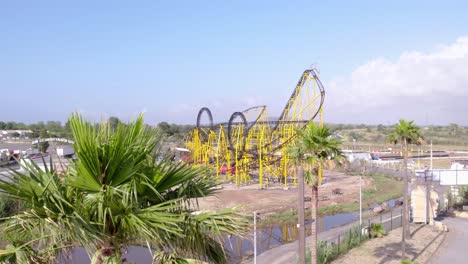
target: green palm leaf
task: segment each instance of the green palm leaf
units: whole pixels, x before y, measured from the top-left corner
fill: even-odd
[[[69,124],[75,140],[74,146],[77,160],[72,162],[61,176],[57,175],[54,166],[42,168],[33,162],[23,164],[23,171],[11,171],[4,178],[0,178],[0,193],[11,198],[21,199],[26,205],[25,209],[6,219],[4,229],[7,234],[16,234],[21,243],[32,239],[42,237],[34,243],[34,249],[45,250],[52,247],[48,254],[52,256],[58,253],[58,249],[73,244],[84,246],[94,263],[121,263],[121,248],[130,245],[140,245],[145,242],[164,253],[160,259],[165,259],[168,253],[173,255],[169,258],[179,262],[201,259],[216,263],[224,263],[228,260],[222,244],[222,238],[229,234],[243,235],[247,224],[242,216],[238,215],[232,210],[195,214],[198,209],[197,199],[214,194],[218,188],[206,168],[193,168],[184,164],[173,163],[169,161],[155,162],[160,136],[159,132],[144,125],[142,116],[127,124],[119,124],[116,129],[111,129],[107,122],[96,125],[89,122],[76,113],[70,117]],[[11,255],[12,251],[6,251],[4,255]]]

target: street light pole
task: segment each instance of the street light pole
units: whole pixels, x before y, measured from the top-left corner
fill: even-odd
[[[253,212],[254,216],[254,264],[258,263],[257,262],[257,229],[256,231],[257,227],[256,223],[257,215],[257,211],[255,211]]]
[[[433,150],[432,139],[430,142],[430,168],[432,174],[433,166]]]
[[[360,228],[362,228],[362,175],[360,175],[359,186],[359,201],[360,207],[359,212],[360,212],[359,214]],[[364,166],[363,171],[364,174],[366,172],[366,168]]]

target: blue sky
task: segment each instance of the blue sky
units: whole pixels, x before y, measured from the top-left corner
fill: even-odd
[[[448,99],[441,107],[434,96],[445,91],[425,88],[418,94],[407,94],[403,91],[412,87],[388,87],[370,97],[356,81],[356,71],[376,61],[400,67],[408,52],[422,53],[427,61],[439,53],[441,45],[453,47],[461,37],[468,35],[468,1],[174,1],[25,1],[3,1],[0,6],[0,80],[2,109],[0,119],[30,122],[45,120],[66,120],[71,111],[79,111],[94,119],[114,115],[126,120],[145,110],[148,124],[163,121],[194,124],[197,110],[206,105],[214,111],[215,121],[225,121],[232,112],[244,109],[255,104],[269,106],[271,116],[278,115],[303,70],[313,64],[319,68],[327,93],[326,121],[352,123],[395,123],[399,117],[416,119],[421,123],[468,123],[467,117],[456,114],[466,110],[463,103],[454,107]],[[435,73],[449,63],[460,70],[467,65],[468,55],[463,51],[454,58],[434,62]],[[461,80],[448,84],[454,98],[467,95],[459,90],[468,90],[467,78],[452,73]],[[387,98],[386,92],[400,89],[402,93],[391,94],[392,100],[383,101],[372,108],[358,108],[362,101]],[[375,80],[367,89],[373,90],[386,85],[378,83],[379,77],[374,69],[358,77]],[[447,109],[442,116],[427,110],[423,102]],[[427,73],[414,69],[421,76],[404,83],[418,83],[426,78]],[[346,93],[356,95],[354,104],[346,105]],[[462,51],[466,43],[461,41]]]

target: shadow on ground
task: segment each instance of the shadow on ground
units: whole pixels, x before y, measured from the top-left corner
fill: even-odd
[[[395,256],[402,256],[401,243],[399,242],[397,243],[392,243],[376,248],[373,253],[375,257],[381,258],[379,264],[383,264],[395,260]],[[426,251],[439,237],[443,235],[443,232],[439,232],[437,236],[430,240],[425,243],[422,249],[415,248],[411,243],[411,239],[407,240],[406,249],[406,258],[414,261]],[[418,231],[422,229],[425,226],[420,226],[413,230],[410,237],[414,237]]]

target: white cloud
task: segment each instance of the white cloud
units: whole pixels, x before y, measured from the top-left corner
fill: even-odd
[[[326,104],[328,115],[332,122],[393,123],[400,118],[414,119],[419,123],[445,123],[454,122],[468,124],[468,117],[466,113],[468,109],[468,36],[458,38],[453,44],[437,46],[434,51],[427,53],[415,51],[402,53],[399,58],[393,61],[382,58],[377,58],[358,67],[348,76],[336,79],[326,85],[327,95]]]

